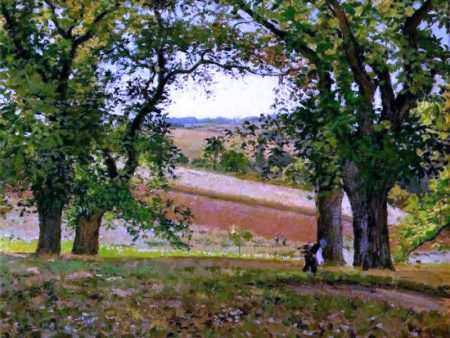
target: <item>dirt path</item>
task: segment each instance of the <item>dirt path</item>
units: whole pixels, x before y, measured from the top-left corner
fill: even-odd
[[[292,290],[301,295],[314,295],[337,296],[344,296],[348,298],[355,298],[374,301],[386,302],[393,306],[398,306],[413,310],[417,312],[428,311],[435,311],[444,314],[450,315],[450,299],[422,293],[414,291],[394,289],[387,289],[375,287],[372,288],[359,285],[339,284],[316,283],[316,284],[305,283],[297,284],[288,284],[288,289]]]

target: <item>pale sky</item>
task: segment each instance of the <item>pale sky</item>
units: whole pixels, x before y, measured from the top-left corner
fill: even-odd
[[[213,77],[213,83],[206,87],[213,93],[209,96],[206,94],[205,89],[196,84],[191,80],[181,89],[171,91],[171,96],[172,103],[168,106],[169,116],[174,117],[182,117],[193,116],[198,118],[211,117],[218,117],[218,116],[231,118],[238,117],[257,116],[272,113],[271,106],[274,102],[275,95],[274,90],[279,80],[275,77],[262,77],[255,75],[249,75],[235,79],[217,71]],[[445,28],[441,29],[437,27],[433,27],[433,31],[437,37],[442,38],[442,44],[450,47],[450,36],[446,33]]]
[[[206,86],[212,93],[208,96],[205,89],[191,81],[186,84],[183,89],[173,89],[170,96],[172,101],[168,108],[169,116],[174,117],[180,117],[193,116],[199,118],[218,116],[232,118],[236,117],[257,116],[261,114],[267,114],[271,112],[270,108],[274,101],[275,95],[273,91],[277,85],[278,79],[275,77],[262,77],[255,75],[249,75],[235,79],[221,73],[215,73],[212,83]]]

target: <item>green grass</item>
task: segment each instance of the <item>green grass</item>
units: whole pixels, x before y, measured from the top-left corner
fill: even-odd
[[[25,241],[23,240],[13,240],[9,238],[5,237],[0,237],[0,253],[33,253],[36,251],[38,240]],[[73,245],[73,241],[63,241],[62,244],[61,249],[63,253],[70,253]]]
[[[11,336],[72,336],[75,332],[79,336],[122,336],[183,337],[188,336],[221,337],[314,336],[387,336],[392,337],[417,335],[424,337],[445,337],[449,329],[446,316],[431,312],[418,313],[398,307],[393,307],[384,302],[367,301],[341,296],[300,295],[285,286],[295,281],[314,282],[320,279],[343,278],[321,273],[315,277],[287,268],[255,268],[233,265],[223,259],[183,258],[140,259],[102,258],[92,261],[67,258],[44,260],[32,256],[23,258],[0,255],[0,272],[2,276],[2,288],[0,294],[0,331]]]
[[[246,259],[253,259],[256,257],[251,254],[244,254],[240,256],[237,252],[221,251],[189,250],[190,251],[173,249],[169,250],[153,251],[138,250],[135,246],[121,245],[108,245],[104,244],[100,246],[98,256],[106,258],[117,258],[121,257],[138,258],[149,258],[172,257],[222,257]],[[35,253],[37,246],[37,240],[28,241],[20,240],[13,240],[4,237],[0,237],[0,253]],[[258,259],[278,260],[276,261],[289,260],[289,258],[279,255],[266,255],[266,257],[259,255]],[[63,253],[70,253],[72,249],[73,241],[63,241],[61,249]]]
[[[257,266],[266,267],[269,271],[278,270],[278,274],[269,272],[264,278],[266,283],[279,284],[306,282],[324,282],[338,284],[356,284],[364,286],[393,288],[413,290],[450,298],[450,283],[443,283],[432,279],[423,280],[423,273],[428,275],[432,273],[444,280],[449,273],[450,265],[435,265],[436,272],[433,271],[433,267],[427,270],[417,272],[414,279],[408,275],[411,271],[392,273],[379,271],[363,272],[361,270],[348,267],[323,267],[319,273],[315,275],[296,273],[300,270],[299,262],[289,257],[274,255],[257,256],[250,254],[240,256],[237,252],[224,251],[182,250],[142,251],[133,246],[100,245],[98,259],[113,259],[120,262],[132,259],[148,259],[179,258],[206,259],[215,264],[220,264],[223,258],[234,265]],[[21,240],[13,240],[3,237],[0,241],[0,253],[21,253],[30,254],[35,252],[37,244],[36,240],[28,242]],[[73,241],[63,241],[62,246],[62,254],[70,254]]]

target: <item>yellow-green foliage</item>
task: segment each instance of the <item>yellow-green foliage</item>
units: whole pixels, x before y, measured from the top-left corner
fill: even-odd
[[[237,246],[239,251],[239,257],[241,254],[241,249],[243,245],[244,245],[253,238],[253,235],[251,231],[245,230],[240,230],[238,226],[233,225],[230,230],[228,234],[229,240],[234,243],[233,244]]]
[[[388,198],[390,204],[395,206],[401,209],[403,209],[407,206],[412,195],[412,194],[407,191],[403,189],[397,184],[391,189],[389,193]]]
[[[411,251],[418,248],[422,243],[433,240],[439,230],[450,224],[450,187],[449,183],[450,177],[450,167],[447,167],[441,174],[438,179],[430,180],[429,185],[429,192],[422,196],[416,195],[411,195],[407,200],[406,205],[404,210],[409,214],[404,221],[399,227],[399,241],[400,247],[396,255],[397,260],[405,259]],[[436,244],[437,249],[448,249],[447,245],[442,245]]]

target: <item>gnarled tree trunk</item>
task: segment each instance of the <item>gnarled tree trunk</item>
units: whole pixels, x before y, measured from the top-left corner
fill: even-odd
[[[363,191],[359,191],[360,185],[357,180],[358,171],[355,165],[350,163],[347,163],[344,168],[343,183],[344,181],[344,189],[349,199],[352,211],[352,222],[354,239],[354,256],[353,265],[356,267],[361,267],[363,263],[365,255],[368,250],[368,215],[366,202]]]
[[[390,252],[387,204],[387,191],[383,191],[376,193],[368,194],[367,198],[368,214],[368,249],[362,264],[364,270],[375,268],[385,268],[393,270],[394,269]]]
[[[394,269],[390,253],[390,249],[387,216],[387,196],[389,189],[381,189],[374,186],[370,186],[359,177],[359,171],[354,163],[347,163],[344,168],[344,173],[343,178],[344,184],[344,188],[349,198],[352,210],[353,218],[354,244],[354,261],[353,265],[363,267],[363,269],[379,268]]]
[[[354,193],[350,196],[348,193],[352,211],[352,222],[354,238],[354,255],[353,266],[357,267],[361,267],[365,258],[369,246],[368,239],[369,217],[365,198],[362,194]]]
[[[72,250],[72,254],[87,255],[97,255],[99,248],[99,232],[104,212],[92,212],[89,216],[85,217],[80,217],[76,225],[76,231],[75,238]]]
[[[327,245],[324,250],[323,254],[325,261],[332,264],[341,265],[345,263],[343,256],[343,241],[342,218],[342,211],[341,207],[343,195],[343,190],[339,187],[335,187],[334,189],[328,190],[317,190],[316,195],[317,234],[318,241],[323,238],[327,241]]]
[[[44,196],[36,198],[39,221],[39,238],[36,253],[40,255],[43,254],[55,254],[59,255],[61,250],[61,237],[62,215],[64,204],[60,199],[52,198],[44,195]]]

